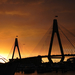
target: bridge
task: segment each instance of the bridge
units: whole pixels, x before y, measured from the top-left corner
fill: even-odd
[[[60,29],[63,34],[67,39],[72,46],[74,50],[75,48],[73,44],[64,33],[61,29],[62,28],[58,28],[58,26],[57,19],[54,19],[53,22],[53,26],[52,30],[53,28],[52,33],[51,40],[49,46],[49,51],[47,55],[40,55],[32,57],[22,58],[21,55],[18,43],[18,38],[15,38],[15,43],[13,52],[12,57],[13,58],[9,59],[9,62],[1,65],[1,72],[2,70],[1,75],[6,75],[4,74],[10,75],[8,74],[13,75],[14,75],[15,72],[18,71],[16,72],[21,71],[27,73],[33,73],[35,69],[36,71],[37,69],[38,73],[42,73],[38,70],[41,69],[41,64],[43,68],[45,65],[46,67],[45,66],[46,70],[49,66],[49,70],[48,68],[47,72],[51,72],[52,71],[51,66],[53,63],[52,58],[59,59],[60,57],[60,60],[61,58],[60,63],[63,63],[65,58],[66,57],[70,57],[68,56],[73,57],[75,56],[74,52],[73,54],[64,54],[62,43],[60,37],[59,30],[57,29]],[[57,35],[58,43],[59,43],[60,51],[61,55],[51,55],[52,48],[54,36],[56,34]],[[14,59],[15,48],[17,47],[19,55],[19,59],[17,58],[18,59]],[[42,58],[44,58],[47,57],[49,61],[50,62],[44,63],[42,63]],[[75,35],[62,26],[65,30],[75,37]],[[5,73],[2,72],[5,71]],[[8,72],[9,71],[11,72]]]
[[[58,58],[56,59],[61,58],[60,62],[63,62],[65,58],[66,57],[71,56],[75,56],[74,52],[75,50],[74,44],[70,41],[70,40],[65,34],[59,26],[58,28],[58,24],[57,19],[54,19],[53,22],[53,26],[52,30],[53,28],[52,33],[50,44],[49,47],[49,51],[47,55],[40,55],[41,58],[47,57],[49,61],[50,62],[54,62],[50,59],[53,58]],[[74,49],[70,51],[70,54],[68,54],[64,53],[64,51],[60,37],[59,31],[60,29],[60,31],[65,37],[70,44],[73,48]],[[57,36],[57,38],[60,50],[61,55],[60,55],[56,54],[58,55],[53,55],[51,54],[52,48],[54,37],[55,33]],[[17,47],[19,55],[19,58],[22,59],[21,56],[21,55],[18,43],[18,38],[15,38],[15,43],[13,52],[12,57],[11,61],[12,60],[14,59],[15,49]],[[74,37],[75,37],[75,35],[68,30],[64,27],[61,25],[59,25],[63,28],[70,34]],[[33,50],[33,56],[34,54],[34,53],[36,50],[37,49]],[[48,31],[49,33],[51,32],[49,31]],[[37,57],[36,55],[35,57]],[[50,30],[50,29],[49,28],[49,30]],[[49,35],[49,34],[48,33],[48,35]],[[46,35],[45,34],[45,36],[46,36]],[[42,51],[43,53],[43,50]],[[72,53],[73,53],[73,54],[72,55]],[[38,53],[38,55],[39,55],[39,54]]]

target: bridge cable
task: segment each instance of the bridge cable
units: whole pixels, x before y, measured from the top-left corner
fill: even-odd
[[[60,24],[60,26],[61,26],[68,32],[73,36],[75,37],[75,35],[63,26]]]
[[[70,43],[74,48],[75,50],[75,47],[74,46],[68,38],[60,28],[59,28],[64,35]]]
[[[47,39],[48,34],[51,34],[52,32],[52,24],[43,36],[42,38],[37,45],[32,51],[29,56],[33,55],[31,54],[35,52],[36,48],[38,48],[39,44],[40,46],[42,41],[42,44],[45,40],[46,37]],[[39,52],[38,50],[37,55]],[[44,40],[44,41],[43,42],[43,40]],[[41,50],[41,49],[40,48],[40,50]]]
[[[0,59],[2,59],[5,63],[9,61],[8,60],[0,55],[1,58]]]
[[[41,49],[40,50],[44,49],[42,50],[44,50],[43,53],[47,47],[49,43],[50,39],[50,34],[53,32],[49,32],[47,36],[48,37],[46,37]]]
[[[52,35],[49,34],[52,34],[52,27],[53,26],[49,27],[48,31],[46,32],[42,39],[45,38],[43,44],[39,52],[43,49],[43,52],[45,52],[45,48],[47,48],[47,44],[48,44],[50,40],[50,36]],[[50,31],[50,29],[51,29],[51,30]],[[46,36],[47,37],[45,37],[45,36]]]
[[[15,43],[14,43],[7,57],[7,59],[10,59],[12,58],[12,56],[13,51]],[[11,57],[11,58],[10,58],[10,57]]]

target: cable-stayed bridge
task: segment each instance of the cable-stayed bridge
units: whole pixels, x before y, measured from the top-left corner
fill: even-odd
[[[37,70],[39,74],[40,73],[42,73],[38,70],[45,67],[47,69],[48,67],[48,70],[47,71],[45,70],[43,71],[49,72],[51,72],[52,71],[51,66],[52,68],[51,64],[52,66],[53,62],[51,58],[56,58],[54,59],[59,58],[61,58],[60,63],[63,63],[66,56],[67,57],[71,56],[70,57],[72,56],[73,58],[75,56],[75,52],[74,54],[75,50],[74,41],[75,35],[68,30],[64,27],[61,25],[60,24],[61,27],[59,27],[58,26],[57,19],[54,19],[53,22],[53,28],[48,30],[48,34],[49,33],[47,37],[46,38],[46,33],[45,35],[45,39],[46,39],[48,43],[47,42],[48,48],[45,49],[45,50],[48,49],[48,54],[46,55],[39,55],[38,53],[38,56],[23,58],[22,59],[21,55],[18,43],[18,39],[16,37],[15,39],[15,43],[13,51],[12,57],[9,61],[9,62],[3,65],[0,66],[4,67],[2,69],[2,71],[5,71],[8,75],[10,75],[8,74],[13,75],[15,71],[24,71],[26,73],[31,73],[35,71],[33,70]],[[54,55],[51,54],[52,50],[53,42],[55,34],[57,37],[57,39],[60,50],[60,55],[58,54],[53,54]],[[66,47],[67,46],[70,47],[71,50],[68,51],[68,48],[63,47],[62,40],[63,42],[62,38],[59,33],[59,29],[60,31],[65,38],[67,39],[68,43],[70,43],[71,47],[67,45],[66,46],[66,42],[64,43]],[[19,60],[18,58],[16,59],[14,59],[15,50],[16,46],[18,51],[19,56]],[[64,33],[62,29],[60,28],[62,27],[65,31],[66,31],[74,37],[72,39],[70,35],[69,38],[68,38],[66,34]],[[49,61],[48,63],[42,63],[42,58],[44,58],[47,57]],[[44,52],[43,46],[44,47],[47,45],[43,45],[41,49],[43,50],[41,50],[42,54]],[[52,33],[51,36],[51,40],[47,40],[50,39],[49,36],[50,32],[51,33]],[[56,45],[55,43],[56,48],[55,52],[57,52],[58,53],[57,48],[57,43]],[[63,48],[67,49],[66,52],[67,53],[64,53],[64,49]],[[37,51],[36,50],[33,50],[32,52],[33,54]],[[4,75],[6,73],[2,73],[2,72],[0,73]],[[69,40],[70,37],[72,41],[71,43],[70,38]],[[36,47],[35,49],[37,48],[39,51],[40,49],[39,49]],[[10,72],[7,71],[11,70],[10,71]],[[43,40],[42,43],[44,42]],[[41,44],[40,42],[39,45]],[[56,41],[54,42],[56,43]],[[50,31],[51,30],[53,31]]]
[[[64,27],[62,27],[64,26],[60,24],[58,22],[57,24],[57,19],[54,19],[53,22],[53,27],[50,27],[46,34],[44,36],[35,48],[30,55],[31,56],[36,56],[40,55],[41,57],[45,57],[58,58],[62,57],[61,61],[63,61],[66,55],[67,56],[74,56],[75,52],[75,48],[74,43],[75,45],[74,41],[75,35]],[[14,47],[13,56],[11,53],[12,57],[12,60],[14,58],[14,54],[16,54],[15,51],[16,46],[19,54],[19,58],[21,59],[21,55],[18,43],[18,39],[16,37],[15,42],[15,46]],[[53,51],[52,49],[52,48],[56,50]],[[58,23],[59,25],[59,26],[58,28]],[[52,55],[52,50],[53,52],[53,53]],[[54,43],[54,47],[53,45]],[[42,49],[41,47],[42,45]],[[59,46],[59,50],[58,48]]]

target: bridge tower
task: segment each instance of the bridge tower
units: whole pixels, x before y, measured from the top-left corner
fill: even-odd
[[[20,59],[21,59],[21,56],[18,44],[18,40],[19,39],[15,38],[15,43],[13,52],[12,59],[14,58],[15,48],[17,47]]]
[[[61,52],[62,57],[60,62],[63,62],[64,58],[64,54],[62,46],[60,37],[58,29],[57,19],[54,19],[53,22],[53,28],[51,40],[49,50],[48,56],[49,62],[52,62],[51,57],[51,52],[53,41],[54,35],[56,32],[58,40]]]

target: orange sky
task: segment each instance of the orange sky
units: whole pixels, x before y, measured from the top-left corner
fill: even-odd
[[[48,54],[48,49],[47,47],[45,51],[43,50],[41,50],[41,52],[37,50],[38,45],[38,44],[49,28],[50,27],[52,26],[54,17],[56,15],[58,15],[58,25],[62,25],[69,30],[74,34],[75,34],[75,0],[0,0],[0,55],[5,56],[3,57],[7,58],[11,50],[13,50],[13,48],[15,40],[16,35],[18,35],[19,45],[20,43],[20,49],[23,57],[32,55],[36,55],[41,54],[42,51],[42,54]],[[59,48],[56,43],[52,44],[54,45],[52,49],[53,49],[52,52],[54,54],[58,54],[56,53],[57,51],[55,50]],[[75,38],[70,35],[68,35],[72,41],[75,47],[75,40],[74,40]],[[66,42],[64,40],[63,45],[66,50],[71,48],[67,48],[70,46],[68,45],[67,46],[66,48],[65,46]],[[63,38],[61,34],[61,39],[65,40],[65,38],[64,36]],[[63,32],[66,33],[67,35],[67,32]],[[60,51],[57,52],[60,53]],[[35,48],[36,50],[34,50]],[[68,44],[68,41],[67,43]]]

